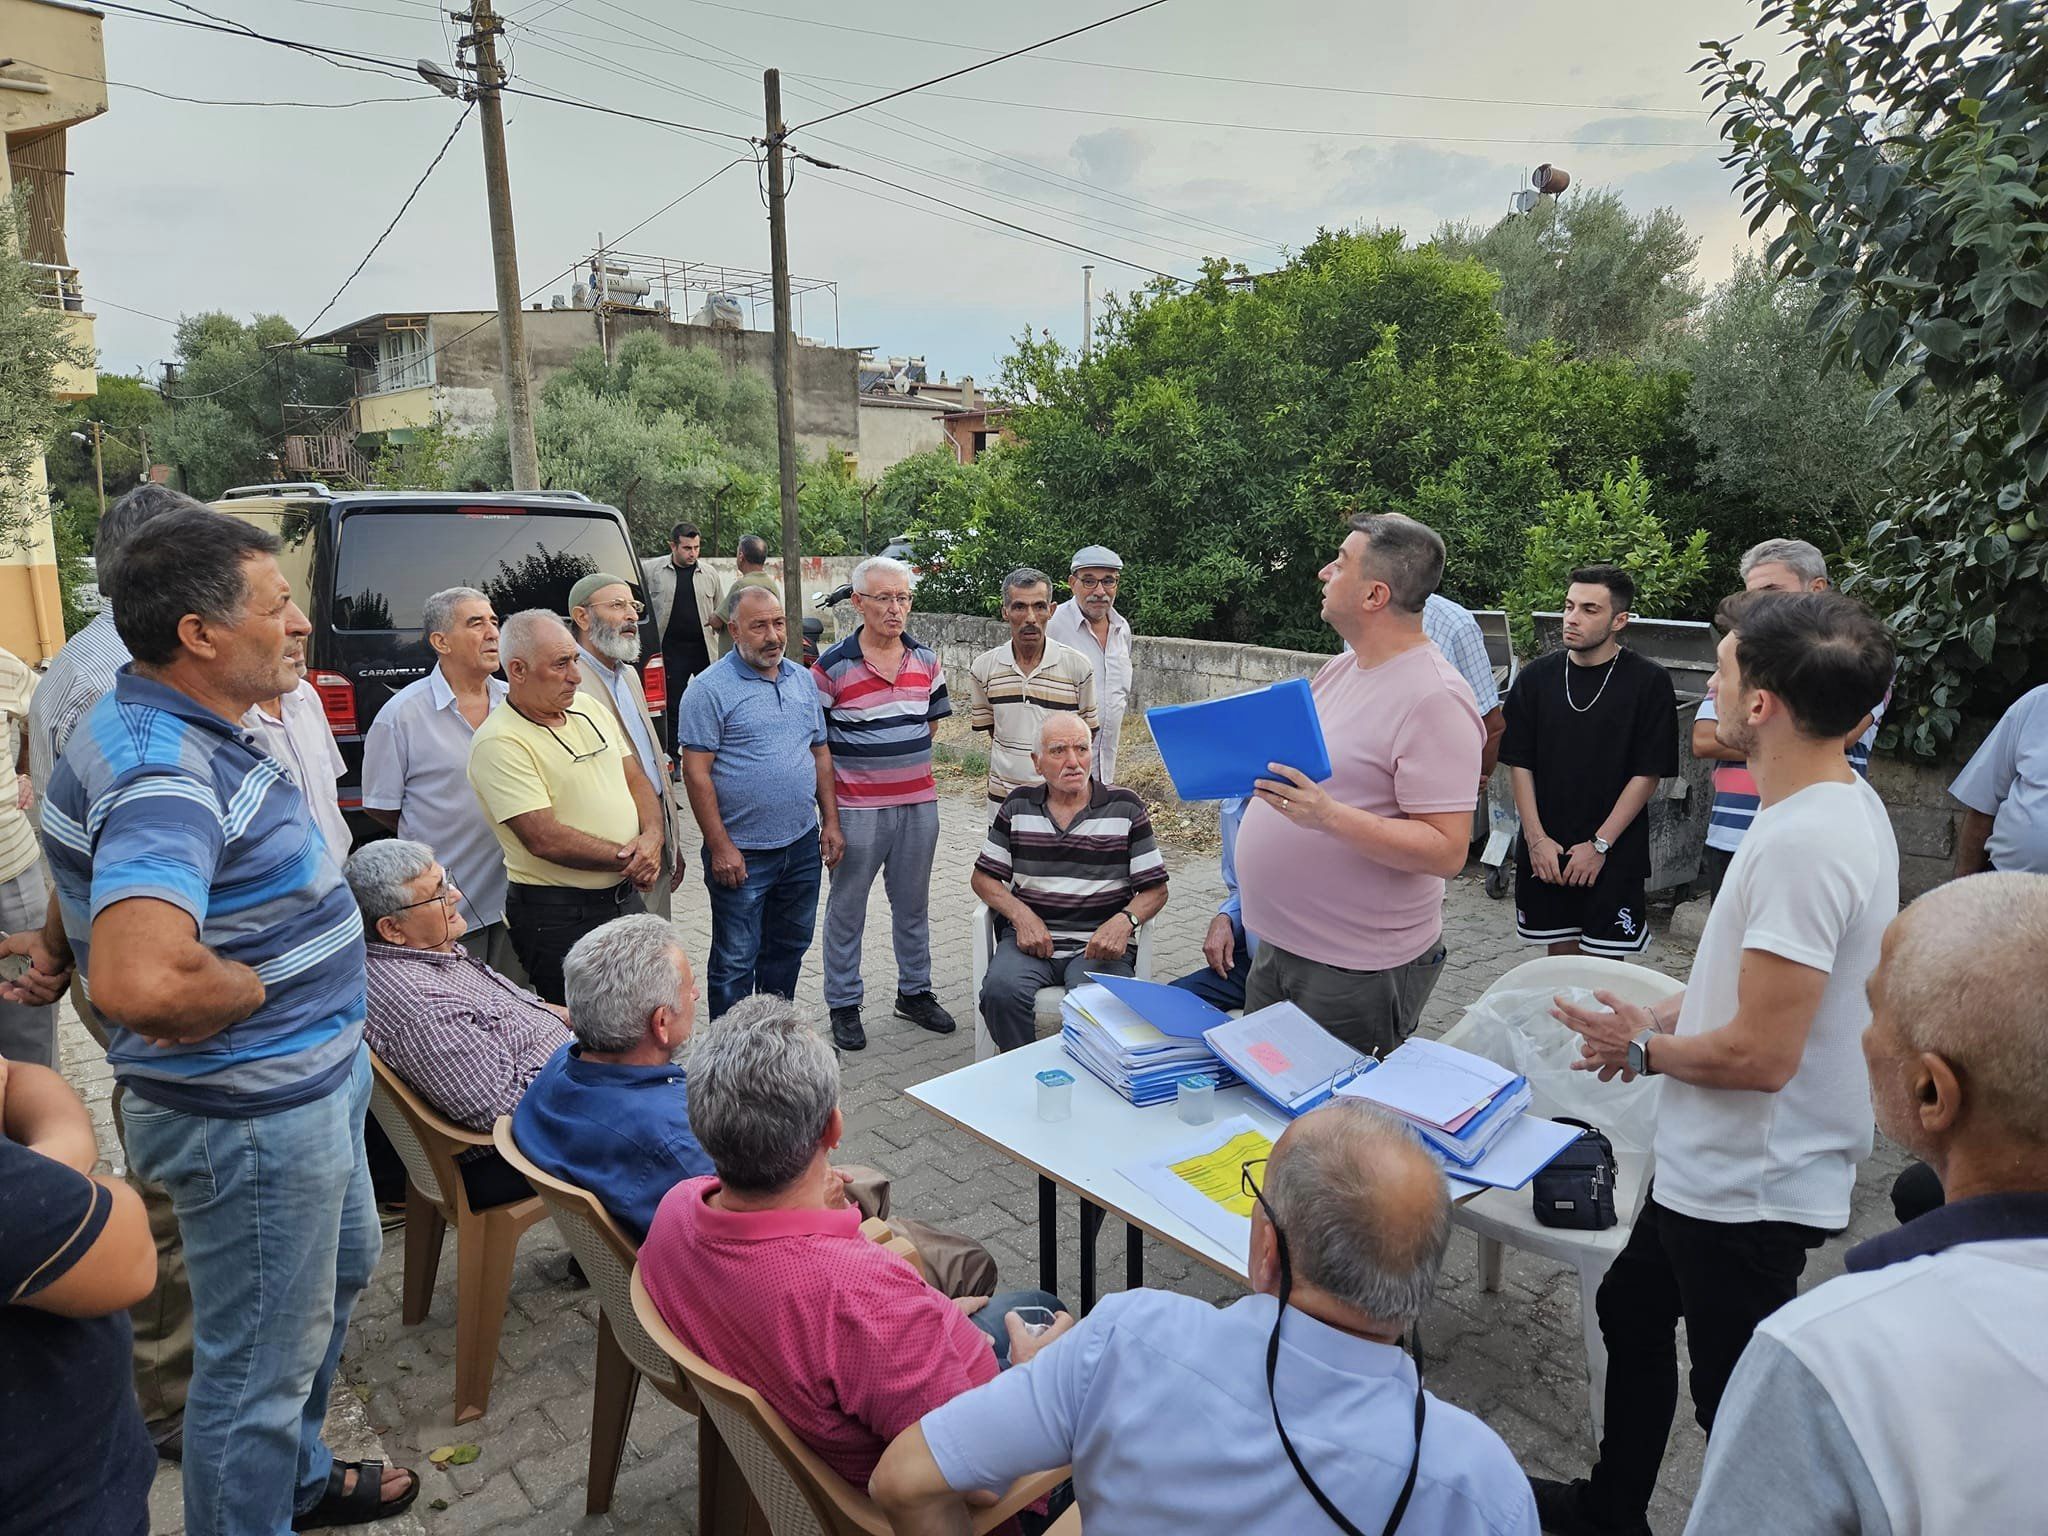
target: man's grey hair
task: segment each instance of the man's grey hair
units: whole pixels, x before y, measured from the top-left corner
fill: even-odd
[[[386,916],[393,916],[414,900],[409,887],[432,868],[437,859],[432,849],[420,842],[390,837],[367,843],[349,856],[344,867],[345,877],[362,914],[365,925],[374,934],[376,923]]]
[[[1092,743],[1093,734],[1078,714],[1063,710],[1051,710],[1046,713],[1040,724],[1035,743],[1034,753],[1042,753],[1046,750],[1048,737],[1064,724],[1070,724],[1079,728],[1082,740]]]
[[[2015,872],[1983,873],[1947,883],[1913,902],[1894,923],[1880,983],[1886,1008],[1910,1051],[1939,1055],[1954,1067],[1968,1098],[1968,1108],[2012,1135],[2039,1144],[2048,1143],[2048,1011],[2041,1004],[2048,991],[2048,876]]]
[[[833,1051],[790,1001],[772,994],[756,994],[743,999],[695,1035],[688,1058],[687,1089],[690,1125],[724,1185],[743,1192],[767,1193],[784,1189],[800,1176],[815,1156],[839,1096],[839,1067]]]
[[[783,600],[769,587],[757,583],[735,589],[729,601],[727,623],[731,624],[738,621],[743,604],[755,598],[766,599],[778,613],[784,610]]]
[[[450,633],[456,609],[464,602],[475,601],[490,602],[488,596],[476,588],[465,586],[455,586],[435,592],[426,599],[422,611],[422,628],[426,635]]]
[[[1356,1100],[1334,1100],[1298,1121],[1285,1149],[1270,1160],[1263,1192],[1286,1243],[1295,1275],[1381,1322],[1403,1324],[1418,1317],[1433,1296],[1452,1226],[1448,1193],[1441,1174],[1414,1136],[1389,1115]],[[1434,1190],[1418,1220],[1403,1189],[1418,1177],[1433,1182]]]
[[[559,615],[544,609],[527,609],[514,614],[503,621],[500,631],[500,651],[502,660],[531,660],[534,650],[557,633],[569,634],[568,627]]]
[[[94,556],[100,584],[105,587],[112,566],[123,548],[141,527],[163,512],[178,509],[204,510],[204,504],[168,486],[152,482],[133,488],[112,504],[98,522],[94,544]]]
[[[865,588],[872,575],[880,574],[901,578],[908,586],[914,579],[910,568],[904,563],[891,557],[877,555],[865,558],[855,565],[850,575],[850,584],[855,594],[868,595]]]
[[[1444,541],[1432,528],[1410,517],[1398,514],[1362,514],[1351,519],[1349,528],[1366,536],[1368,568],[1373,579],[1385,582],[1390,588],[1392,606],[1404,612],[1418,615],[1441,582],[1446,556]]]
[[[1739,563],[1739,575],[1745,581],[1756,566],[1766,564],[1783,564],[1804,583],[1827,579],[1828,574],[1825,557],[1817,546],[1803,539],[1775,538],[1760,542],[1745,552]]]
[[[761,535],[749,534],[739,539],[737,547],[737,557],[750,563],[765,566],[770,552],[768,542]]]
[[[1007,609],[1014,591],[1044,584],[1050,594],[1051,578],[1043,571],[1029,567],[1019,567],[1010,571],[1003,580],[1001,592],[1002,607]]]
[[[570,949],[563,962],[565,997],[572,1032],[587,1050],[609,1053],[628,1051],[646,1036],[648,1021],[659,1007],[690,1011],[673,958],[683,945],[670,921],[650,912],[615,919],[589,932]]]

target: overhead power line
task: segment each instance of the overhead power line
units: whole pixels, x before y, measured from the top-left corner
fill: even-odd
[[[969,216],[994,226],[1014,231],[1032,238],[1183,285],[1189,284],[1189,280],[1156,267],[1089,247],[985,213],[962,203],[895,182],[858,168],[829,162],[793,149],[794,157],[822,171],[833,171],[859,177]]]
[[[1166,4],[1169,0],[1146,0],[1141,4],[1110,16],[919,83],[893,90],[871,100],[836,110],[798,125],[783,134],[785,139],[791,134],[847,114],[863,110],[1023,55]]]
[[[132,91],[173,102],[211,106],[338,110],[377,104],[440,100],[438,93],[422,92],[411,95],[368,98],[343,102],[203,98],[183,95],[108,77],[73,72],[17,57],[0,59],[0,67],[15,64],[68,78]]]

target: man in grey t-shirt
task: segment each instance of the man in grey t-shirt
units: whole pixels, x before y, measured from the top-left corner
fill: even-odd
[[[2013,704],[1950,787],[1950,794],[1967,808],[1957,840],[1955,872],[1958,877],[1990,869],[2048,874],[2048,684],[2029,691]]]

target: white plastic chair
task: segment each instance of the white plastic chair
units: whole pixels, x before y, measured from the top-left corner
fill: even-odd
[[[978,899],[974,905],[972,939],[972,986],[971,1003],[974,1015],[975,1060],[986,1060],[998,1054],[997,1046],[987,1028],[981,1008],[981,995],[988,965],[997,948],[998,940],[992,910]],[[1041,1033],[1049,1025],[1054,1031],[1060,1027],[1060,1004],[1067,990],[1061,986],[1040,988],[1034,1001],[1034,1028]],[[1138,978],[1150,980],[1152,976],[1152,947],[1151,924],[1138,927],[1135,973]]]
[[[1453,1208],[1453,1221],[1477,1234],[1482,1285],[1488,1292],[1500,1289],[1504,1246],[1509,1245],[1575,1266],[1578,1272],[1592,1422],[1596,1444],[1602,1434],[1606,1353],[1595,1309],[1596,1292],[1609,1265],[1625,1245],[1650,1183],[1654,1167],[1653,1150],[1615,1140],[1617,1225],[1600,1232],[1548,1227],[1536,1222],[1530,1190],[1488,1190]],[[1684,983],[1647,967],[1598,957],[1561,956],[1533,959],[1511,969],[1491,985],[1482,998],[1514,990],[1586,988],[1609,991],[1625,1001],[1647,1007],[1684,990]],[[1458,1046],[1474,1023],[1470,1011],[1441,1037],[1444,1044]],[[1625,1087],[1618,1082],[1608,1085],[1621,1092],[1654,1091],[1654,1082]],[[1549,1113],[1538,1092],[1531,1112]]]

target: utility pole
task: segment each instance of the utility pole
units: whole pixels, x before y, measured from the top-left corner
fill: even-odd
[[[89,423],[92,435],[93,456],[98,500],[99,515],[103,519],[106,512],[102,448],[102,423],[95,420]]]
[[[800,642],[803,615],[800,590],[801,562],[793,388],[795,367],[790,280],[786,240],[785,128],[782,118],[778,69],[764,72],[774,336],[773,343],[773,379],[776,397],[785,615],[791,643]]]
[[[1080,354],[1085,361],[1092,353],[1092,264],[1084,264],[1082,268],[1083,278],[1083,327]]]
[[[540,485],[505,144],[501,88],[506,78],[497,60],[496,39],[503,26],[491,9],[491,0],[473,0],[468,19],[476,52],[477,102],[480,111],[500,334],[501,365],[505,383],[511,472],[514,490],[538,490]]]

